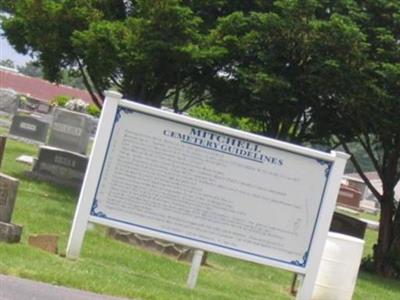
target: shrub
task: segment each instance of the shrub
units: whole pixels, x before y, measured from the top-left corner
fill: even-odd
[[[101,112],[101,111],[97,106],[93,104],[89,104],[86,110],[86,112],[90,115],[95,117],[99,117]]]
[[[72,97],[64,95],[60,95],[58,96],[57,96],[50,102],[54,105],[61,107],[65,107],[65,106],[67,103],[71,98]]]

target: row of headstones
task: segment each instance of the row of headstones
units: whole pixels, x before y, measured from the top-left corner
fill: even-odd
[[[79,188],[83,180],[88,160],[86,154],[90,139],[91,131],[93,124],[91,118],[85,114],[75,112],[63,109],[56,108],[53,113],[53,118],[50,125],[46,122],[32,116],[20,115],[16,115],[13,117],[9,133],[10,137],[16,137],[30,140],[41,144],[46,142],[46,145],[40,145],[38,157],[34,161],[32,171],[27,174],[37,179],[49,181],[68,186]]]
[[[41,120],[35,116],[27,115],[15,115],[13,116],[9,134],[13,136],[25,138],[35,142],[48,144],[47,145],[82,154],[86,154],[89,142],[92,125],[92,121],[87,115],[59,108],[55,108],[53,115],[53,119],[50,126],[48,122]],[[49,130],[50,132],[49,137],[47,138]]]
[[[0,88],[0,111],[4,112],[8,114],[15,115],[17,114],[19,109],[38,112],[38,113],[47,114],[51,112],[51,106],[47,103],[38,101],[31,99],[27,99],[27,101],[20,101],[20,97],[13,89],[8,89]]]

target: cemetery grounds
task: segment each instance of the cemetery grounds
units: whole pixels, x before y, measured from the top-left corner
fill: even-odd
[[[192,290],[186,289],[186,282],[191,263],[178,261],[173,258],[120,242],[107,237],[107,229],[98,225],[87,233],[80,258],[76,260],[69,260],[64,257],[66,246],[78,196],[78,191],[28,178],[24,173],[32,168],[14,161],[21,154],[37,156],[37,146],[8,139],[1,171],[20,180],[19,188],[12,222],[24,226],[21,243],[17,244],[0,243],[0,273],[86,290],[94,292],[137,299],[167,300],[172,299],[213,299],[217,300],[252,299],[294,299],[289,292],[293,274],[289,272],[214,254],[208,254],[207,265],[201,268],[196,288]],[[382,300],[400,299],[400,282],[381,278],[372,274],[360,272],[353,300],[377,299]],[[27,241],[29,236],[38,234],[54,234],[59,236],[59,256],[29,246]],[[371,254],[373,244],[378,236],[376,231],[367,230],[364,256]],[[0,134],[7,134],[6,129],[0,129]]]

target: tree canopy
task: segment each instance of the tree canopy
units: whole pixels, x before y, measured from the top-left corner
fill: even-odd
[[[9,12],[11,12],[13,10],[15,3],[15,1],[13,0],[2,0],[0,3],[0,11]]]
[[[263,134],[276,138],[300,142],[313,139],[312,129],[315,124],[313,118],[315,105],[339,93],[349,93],[348,87],[344,88],[351,80],[353,73],[358,71],[353,66],[360,66],[363,61],[364,36],[347,16],[336,14],[328,18],[319,17],[317,13],[321,4],[313,1],[276,1],[270,11],[245,14],[239,11],[221,19],[210,35],[214,44],[221,49],[219,60],[223,76],[216,76],[210,89],[214,105],[221,110],[228,110],[240,115],[257,119],[264,124]]]
[[[0,66],[1,66],[13,69],[15,68],[15,65],[13,61],[9,59],[2,59],[4,60],[0,60]]]
[[[189,0],[186,5],[177,0],[152,1],[140,0],[136,1],[70,0],[61,1],[51,0],[20,0],[15,2],[12,17],[3,20],[3,29],[11,44],[21,53],[34,53],[42,67],[46,78],[55,81],[59,81],[61,72],[65,68],[79,70],[84,78],[85,83],[95,102],[101,105],[104,90],[113,87],[117,89],[127,98],[157,106],[175,91],[177,100],[183,88],[194,87],[194,82],[198,88],[206,74],[215,72],[209,64],[213,52],[201,46],[208,26],[205,21],[215,21],[206,12],[215,7],[208,2],[204,5],[194,4]],[[214,1],[218,8],[227,5],[225,1]],[[194,12],[190,6],[198,9],[199,17]],[[209,19],[203,21],[202,17]]]

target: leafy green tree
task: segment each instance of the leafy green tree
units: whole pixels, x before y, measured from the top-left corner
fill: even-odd
[[[69,70],[60,70],[60,76],[59,83],[76,88],[82,89],[86,88],[84,84],[83,80],[78,70],[73,70],[67,69]],[[25,65],[17,67],[18,71],[23,74],[32,77],[43,78],[44,74],[41,65],[36,61],[28,61]]]
[[[220,19],[210,35],[210,43],[217,49],[220,71],[211,83],[209,90],[212,95],[213,105],[219,110],[232,112],[239,116],[254,118],[263,125],[262,134],[272,137],[299,143],[312,140],[313,117],[313,104],[321,102],[334,92],[336,87],[347,84],[355,70],[349,67],[349,62],[358,65],[362,59],[360,55],[363,46],[363,36],[348,17],[337,14],[329,18],[320,18],[317,14],[319,7],[318,1],[275,1],[273,6],[263,12],[236,12]]]
[[[219,18],[235,11],[249,12],[262,10],[271,5],[269,1],[214,0],[208,1],[176,0],[118,0],[114,1],[100,0],[16,0],[12,6],[12,16],[4,21],[2,26],[10,42],[19,52],[34,54],[43,68],[44,76],[51,81],[61,82],[61,69],[79,70],[86,87],[91,94],[94,101],[101,107],[103,91],[111,87],[117,89],[127,98],[157,106],[166,99],[170,99],[175,110],[182,111],[210,97],[207,88],[218,70],[215,65],[215,48],[208,48],[205,39]]]
[[[39,64],[35,62],[31,61],[30,61],[25,64],[25,65],[17,67],[18,71],[23,74],[32,77],[37,77],[42,78],[43,76],[43,72]]]
[[[6,60],[0,60],[0,65],[6,67],[14,69],[15,67],[15,65],[13,61],[9,59],[4,59]]]
[[[117,88],[127,98],[157,106],[166,98],[173,95],[179,100],[180,91],[196,82],[199,91],[199,78],[214,70],[208,66],[210,51],[203,51],[200,46],[203,39],[203,34],[207,31],[201,18],[195,15],[191,8],[177,0],[165,0],[161,1],[139,0],[135,1],[73,0],[58,1],[54,0],[17,0],[12,16],[4,20],[2,26],[10,42],[19,52],[34,54],[43,68],[45,77],[52,81],[60,81],[62,69],[72,69],[80,72],[87,88],[95,102],[100,106],[103,98],[103,91],[111,87]],[[197,94],[188,92],[187,97]]]
[[[13,8],[14,10],[15,0],[1,0],[0,3],[0,13],[1,11],[8,12],[12,12]]]
[[[314,119],[318,124],[318,128],[325,136],[334,135],[344,149],[352,155],[351,160],[360,175],[378,200],[381,207],[378,243],[374,246],[373,261],[375,271],[385,276],[400,278],[400,210],[399,199],[395,199],[395,188],[399,181],[400,175],[400,126],[398,119],[400,112],[400,25],[399,21],[400,11],[400,3],[396,1],[380,1],[366,0],[349,9],[348,13],[365,36],[365,62],[352,79],[343,89],[350,88],[355,91],[342,97],[340,93],[335,94],[329,101],[325,101],[318,111]],[[377,190],[366,177],[359,159],[350,146],[349,142],[356,142],[363,148],[382,183],[382,190]]]
[[[75,50],[71,42],[72,35],[74,31],[87,29],[91,21],[100,20],[100,13],[91,7],[92,1],[39,1],[21,0],[16,2],[11,17],[3,18],[2,26],[8,39],[18,52],[25,54],[33,54],[37,58],[39,63],[42,67],[45,77],[49,80],[59,82],[61,77],[61,70],[67,68],[78,68],[86,78],[87,87],[93,98],[99,104],[99,100],[90,83],[89,76],[85,70],[85,66],[80,57],[75,54]]]

